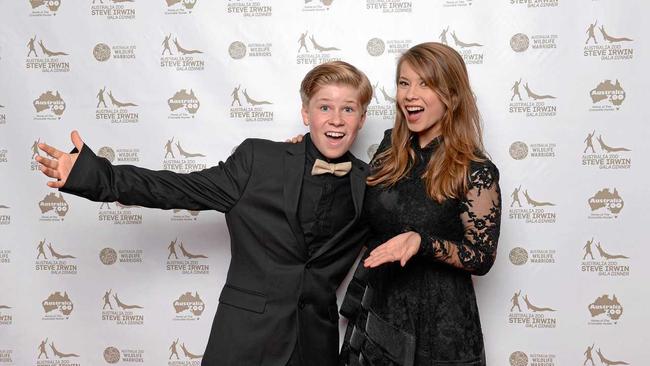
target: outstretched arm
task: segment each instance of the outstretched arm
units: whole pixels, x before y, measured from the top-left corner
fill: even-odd
[[[498,172],[492,164],[488,163],[471,173],[469,190],[461,203],[463,209],[460,216],[465,230],[465,235],[462,241],[444,240],[434,235],[410,231],[399,235],[379,246],[371,253],[364,263],[365,267],[375,267],[387,262],[400,261],[402,267],[414,255],[430,258],[467,271],[476,275],[485,275],[494,263],[500,230],[501,204],[501,197],[498,182]]]
[[[129,165],[113,165],[107,160],[97,156],[85,145],[75,130],[71,136],[75,147],[80,152],[66,153],[44,144],[39,145],[51,158],[38,159],[44,174],[58,180],[48,182],[48,186],[98,202],[110,202],[117,201],[123,204],[168,209],[175,208],[193,210],[214,209],[225,213],[236,203],[243,192],[247,183],[252,163],[253,147],[251,141],[245,141],[227,161],[207,169],[187,174],[181,174],[168,171],[155,171]]]

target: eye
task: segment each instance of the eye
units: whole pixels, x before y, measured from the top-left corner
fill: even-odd
[[[408,82],[403,80],[401,80],[398,82],[398,86],[402,87],[406,87],[408,86]]]
[[[344,111],[348,113],[352,113],[356,110],[353,107],[347,106],[343,108]]]
[[[424,88],[428,87],[426,83],[424,82],[426,81],[421,81],[419,85]]]
[[[330,110],[329,106],[325,105],[321,105],[319,109],[324,112],[326,112]]]

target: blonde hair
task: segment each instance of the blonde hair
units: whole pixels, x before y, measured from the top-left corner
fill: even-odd
[[[452,48],[440,43],[430,42],[414,46],[401,56],[397,66],[396,83],[399,79],[401,65],[406,63],[413,68],[430,89],[435,91],[446,108],[444,115],[437,122],[440,126],[442,141],[432,156],[421,178],[425,180],[428,196],[439,202],[451,198],[460,198],[467,192],[469,166],[472,161],[484,161],[485,157],[480,119],[475,97],[471,89],[465,64],[461,56]],[[407,175],[413,165],[415,153],[410,143],[413,134],[409,129],[402,111],[398,105],[389,148],[378,155],[375,159],[376,169],[367,180],[368,185],[377,185],[392,186]]]
[[[350,86],[358,90],[358,98],[364,113],[372,97],[372,87],[366,75],[361,71],[352,65],[343,61],[331,61],[319,65],[315,67],[306,74],[302,81],[300,89],[300,94],[303,105],[307,105],[309,101],[323,86],[335,84]]]

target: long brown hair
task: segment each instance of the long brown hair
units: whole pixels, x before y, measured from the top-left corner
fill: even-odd
[[[446,108],[444,115],[436,123],[440,124],[442,142],[431,158],[421,178],[425,180],[428,194],[431,198],[439,202],[449,198],[460,198],[466,193],[468,186],[468,172],[471,161],[485,161],[485,152],[483,144],[481,123],[475,97],[470,87],[466,66],[462,58],[454,49],[440,43],[431,42],[417,45],[411,48],[401,56],[397,65],[396,84],[399,80],[401,65],[407,63],[415,70],[429,88],[435,91]],[[410,143],[413,133],[409,131],[403,111],[396,105],[396,117],[391,139],[391,146],[376,157],[374,163],[377,167],[367,181],[368,185],[373,186],[377,185],[392,186],[407,175],[415,159],[415,153]]]

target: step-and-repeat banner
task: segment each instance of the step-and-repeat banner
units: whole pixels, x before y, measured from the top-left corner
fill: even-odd
[[[154,210],[111,203],[95,203],[48,189],[35,161],[38,141],[70,149],[69,131],[77,128],[88,145],[112,162],[186,173],[215,165],[248,136],[282,140],[306,131],[300,120],[299,83],[306,72],[319,63],[341,58],[365,70],[375,88],[367,122],[352,151],[366,162],[395,116],[395,60],[405,49],[425,41],[439,41],[456,49],[466,62],[483,117],[487,149],[500,169],[503,198],[502,232],[496,264],[487,276],[475,279],[489,364],[514,366],[641,365],[648,361],[649,303],[646,227],[650,130],[648,126],[649,76],[647,2],[636,0],[314,0],[275,1],[137,0],[17,0],[0,3],[0,365],[199,365],[231,256],[227,231],[222,213]]]

